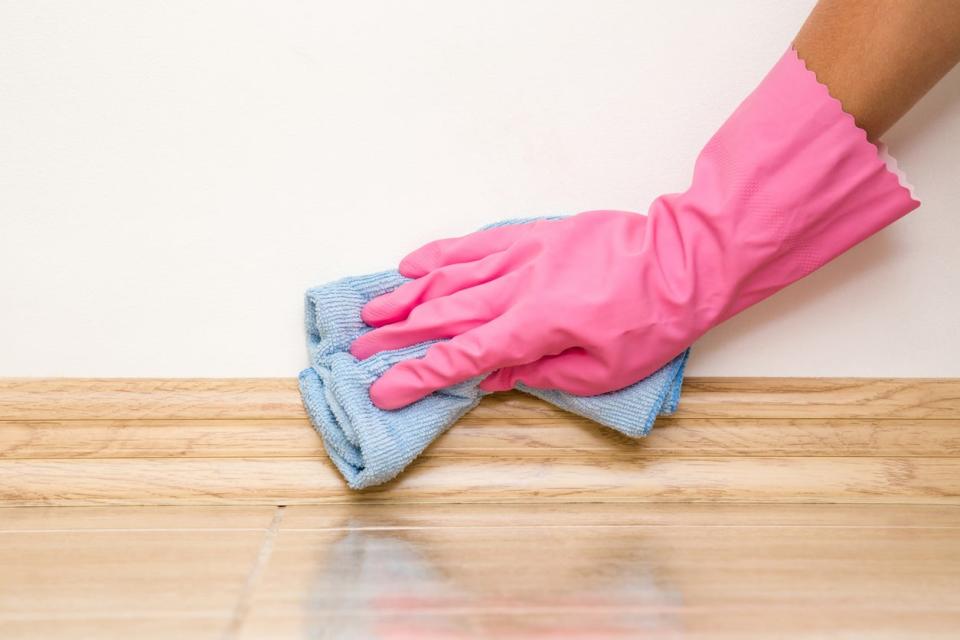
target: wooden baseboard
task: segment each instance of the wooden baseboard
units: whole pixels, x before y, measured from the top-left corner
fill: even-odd
[[[306,419],[294,379],[0,379],[0,505],[183,504],[277,504],[379,502],[680,502],[803,502],[960,504],[960,379],[692,378],[686,380],[679,412],[658,422],[650,437],[637,442],[525,395],[512,393],[490,397],[441,438],[396,482],[358,494],[345,488]]]

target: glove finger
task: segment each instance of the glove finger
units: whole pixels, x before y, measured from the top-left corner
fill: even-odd
[[[537,355],[532,349],[530,341],[516,342],[516,321],[508,314],[444,342],[431,346],[423,358],[402,361],[391,368],[372,385],[370,391],[371,400],[378,408],[389,410],[401,408],[419,400],[437,390],[457,384],[504,366],[509,366],[536,359]]]
[[[507,249],[520,237],[529,232],[533,226],[546,221],[536,221],[527,223],[508,225],[478,231],[461,237],[437,240],[427,244],[406,256],[399,265],[399,270],[402,275],[412,278],[419,278],[436,269],[449,265],[470,262],[481,259],[491,254]]]
[[[479,386],[483,391],[493,392],[513,389],[519,383],[538,389],[556,389],[576,395],[593,395],[603,392],[597,390],[598,380],[603,380],[603,367],[591,354],[581,348],[573,348],[556,355],[546,356],[530,363],[499,369],[483,380]]]
[[[373,299],[364,306],[361,312],[361,318],[368,326],[379,327],[406,319],[414,308],[429,301],[451,295],[459,291],[480,285],[492,281],[509,270],[508,257],[505,252],[497,252],[475,262],[451,265],[437,269],[420,278],[408,282],[393,291]]]
[[[350,353],[359,359],[365,359],[378,352],[398,349],[427,341],[450,338],[463,334],[496,318],[509,306],[512,283],[516,278],[501,278],[453,294],[428,301],[414,308],[405,320],[379,327],[360,336],[351,344]]]

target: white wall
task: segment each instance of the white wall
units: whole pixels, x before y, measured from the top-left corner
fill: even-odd
[[[642,210],[660,192],[683,190],[700,146],[787,47],[813,1],[654,2],[597,0],[376,2],[5,1],[0,12],[0,376],[292,376],[303,366],[302,293],[308,287],[340,276],[389,268],[407,251],[434,237],[462,234],[498,218],[612,208]],[[960,376],[960,301],[957,296],[960,184],[960,75],[955,71],[886,137],[925,202],[920,210],[795,286],[729,322],[698,343],[689,372],[704,375]]]

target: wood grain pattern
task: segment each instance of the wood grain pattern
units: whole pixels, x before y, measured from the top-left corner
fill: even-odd
[[[791,606],[810,610],[837,604],[837,596],[850,608],[949,608],[960,614],[957,592],[960,560],[955,554],[957,529],[798,528],[700,527],[576,528],[500,529],[494,533],[502,559],[490,557],[491,532],[480,528],[329,532],[280,530],[269,568],[254,606],[325,613],[340,612],[366,615],[375,601],[385,613],[424,608],[455,612],[464,608],[510,609],[653,609]],[[909,574],[919,587],[914,593],[899,593],[902,577]],[[832,569],[832,589],[824,591],[824,568]],[[859,572],[868,566],[872,571],[868,576]],[[353,567],[349,576],[340,569]],[[309,592],[312,602],[301,599]]]
[[[269,419],[302,418],[304,414],[294,379],[30,379],[0,378],[0,420],[147,419],[189,418],[194,419]],[[960,379],[751,378],[687,378],[685,382],[678,417],[781,418],[959,418]],[[470,419],[483,420],[514,415],[518,409],[523,413],[564,416],[565,412],[516,392],[493,396],[476,409]]]
[[[960,621],[960,507],[916,505],[613,503],[581,504],[554,502],[527,504],[341,504],[288,507],[42,507],[1,509],[0,525],[13,516],[24,525],[0,533],[0,638],[171,638],[433,637],[746,638],[952,638]]]
[[[324,455],[322,443],[307,419],[248,419],[149,419],[0,421],[0,459],[120,458],[260,457],[300,457]]]
[[[303,504],[329,502],[386,501],[463,502],[522,502],[547,498],[572,502],[617,501],[882,502],[960,504],[960,458],[770,458],[746,457],[680,458],[585,457],[519,458],[498,456],[494,458],[423,458],[393,482],[361,492],[350,492],[327,459],[277,458],[58,460],[9,460],[0,462],[0,502],[11,506],[89,504]]]
[[[139,612],[125,615],[119,611],[112,614],[91,615],[41,615],[12,617],[0,617],[0,636],[6,640],[75,640],[79,638],[95,638],[99,640],[147,640],[151,639],[206,640],[223,637],[223,629],[231,622],[228,616],[217,614],[193,614],[181,612],[150,614]],[[288,637],[297,637],[295,632]]]
[[[723,512],[713,512],[714,527],[676,521],[673,526],[590,526],[515,527],[451,526],[441,512],[434,526],[382,529],[380,515],[355,518],[345,530],[296,530],[285,517],[241,636],[255,638],[272,630],[284,637],[344,633],[370,638],[395,633],[403,637],[528,637],[686,637],[694,629],[697,637],[818,637],[842,630],[852,637],[946,633],[960,618],[960,563],[956,528],[900,529],[882,527],[736,526]],[[622,513],[636,506],[616,505]],[[770,506],[753,506],[760,513]]]
[[[662,418],[648,437],[635,440],[576,416],[551,416],[540,418],[500,418],[489,421],[466,419],[441,436],[423,455],[433,457],[492,455],[555,456],[620,453],[643,457],[684,456],[960,456],[960,420],[872,419],[790,419]],[[324,455],[322,444],[306,418],[298,419],[191,420],[183,419],[129,420],[0,421],[0,459],[115,458],[167,457],[188,458],[241,457],[304,457]]]
[[[0,505],[183,504],[285,504],[400,500],[438,502],[561,500],[594,501],[929,502],[949,505],[957,501],[960,451],[960,380],[691,379],[686,385],[680,412],[660,420],[650,437],[634,440],[519,393],[492,396],[445,434],[396,482],[359,494],[350,493],[325,457],[320,440],[304,416],[293,379],[188,380],[2,380],[0,390]]]
[[[659,421],[651,436],[637,442],[516,392],[488,398],[442,437],[394,483],[360,493],[347,491],[303,413],[294,380],[0,380],[0,636],[7,638],[169,638],[426,637],[753,638],[954,638],[960,625],[960,380],[688,379],[679,412]]]
[[[684,380],[682,398],[675,417],[730,418],[845,418],[881,419],[890,418],[954,419],[960,416],[960,379],[803,378],[689,377]],[[470,419],[485,421],[505,416],[509,417],[528,404],[527,396],[517,393],[493,395],[472,413]],[[541,415],[563,415],[562,411],[541,402],[535,410]]]
[[[0,378],[0,420],[162,419],[251,419],[303,418],[304,414],[295,379],[279,378],[257,379],[163,379],[99,378],[93,379],[71,378]]]
[[[250,530],[267,531],[276,509],[269,506],[228,506],[198,508],[190,506],[136,507],[99,506],[85,507],[36,507],[0,508],[0,533],[50,532],[117,531],[186,531]]]
[[[209,532],[134,530],[3,534],[0,538],[0,565],[3,569],[0,587],[0,618],[63,618],[73,616],[149,616],[181,614],[229,618],[235,601],[244,585],[250,565],[255,559],[264,535],[261,531],[221,531],[214,535]]]
[[[492,638],[516,640],[527,638],[589,638],[593,640],[622,640],[627,637],[648,640],[770,640],[813,640],[823,638],[886,640],[955,640],[960,621],[960,614],[953,610],[918,610],[819,606],[815,613],[803,607],[767,606],[759,607],[642,608],[638,605],[632,609],[592,607],[468,608],[444,612],[435,609],[422,612],[381,611],[374,615],[364,615],[353,612],[271,612],[257,609],[238,637],[244,640],[260,640],[264,638],[303,638],[305,628],[315,633],[325,630],[346,635],[355,629],[365,633],[380,633],[379,637],[416,638]]]
[[[551,500],[521,503],[485,503],[359,502],[295,505],[286,507],[221,505],[129,506],[120,505],[63,507],[57,506],[13,507],[0,509],[0,536],[47,532],[62,533],[144,531],[218,532],[224,530],[268,532],[279,512],[283,531],[363,531],[367,530],[475,528],[494,530],[501,528],[712,527],[773,527],[943,529],[960,529],[960,505],[899,504],[737,503],[658,502],[632,503],[618,502],[572,503]]]
[[[960,379],[950,379],[762,378],[692,378],[684,382],[684,398],[677,416],[791,418],[832,416],[843,418],[956,418],[960,409]]]
[[[480,527],[486,529],[521,527],[666,527],[683,526],[706,527],[803,527],[960,528],[960,505],[864,504],[813,504],[791,503],[776,504],[734,503],[651,502],[639,504],[621,503],[579,503],[573,508],[567,503],[554,500],[518,504],[489,503],[457,504],[435,503],[351,503],[291,506],[284,509],[283,530],[361,530]],[[33,508],[37,511],[60,512],[62,508]],[[92,508],[91,510],[124,511],[118,507]]]

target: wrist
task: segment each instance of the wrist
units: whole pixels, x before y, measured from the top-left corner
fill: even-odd
[[[891,172],[877,148],[791,49],[710,140],[697,159],[690,188],[684,193],[662,196],[651,205],[647,227],[647,244],[660,266],[655,273],[674,300],[682,300],[694,310],[696,327],[712,326],[808,274],[919,205],[897,175]]]

